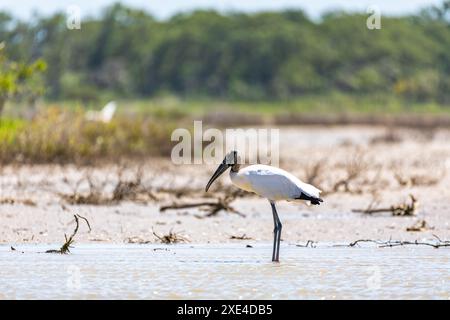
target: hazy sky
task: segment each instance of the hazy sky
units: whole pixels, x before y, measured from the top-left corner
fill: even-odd
[[[142,0],[122,0],[121,2],[130,6],[140,8],[144,8],[157,17],[163,19],[169,17],[175,13],[182,11],[187,11],[200,8],[212,8],[223,11],[240,11],[251,12],[265,10],[276,10],[288,8],[303,8],[311,17],[318,17],[324,11],[335,9],[341,9],[363,11],[370,5],[376,5],[381,9],[381,14],[394,15],[405,14],[415,12],[424,6],[440,4],[443,0],[339,0],[228,0],[166,0],[162,1]],[[65,11],[67,6],[72,4],[80,7],[83,15],[91,15],[99,13],[102,8],[116,1],[106,0],[4,0],[0,0],[0,10],[6,10],[22,18],[28,18],[35,10],[41,14],[48,14],[57,11]]]

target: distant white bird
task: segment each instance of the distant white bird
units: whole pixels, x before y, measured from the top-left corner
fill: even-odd
[[[114,115],[117,108],[117,105],[115,101],[111,101],[105,105],[101,111],[97,111],[91,110],[87,111],[85,117],[87,120],[94,121],[99,121],[107,123],[109,123],[112,119]]]
[[[313,186],[303,182],[291,174],[281,169],[266,165],[251,165],[241,169],[238,155],[236,151],[232,151],[228,153],[207,184],[205,190],[207,192],[212,183],[224,172],[231,167],[230,176],[232,183],[239,188],[243,190],[255,193],[269,200],[272,210],[274,222],[274,239],[272,261],[279,261],[280,240],[282,227],[274,202],[281,200],[294,201],[306,201],[314,205],[318,205],[323,201],[320,197],[320,190]]]

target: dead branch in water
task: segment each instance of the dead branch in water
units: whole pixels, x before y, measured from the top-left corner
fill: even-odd
[[[392,206],[388,208],[371,208],[373,204],[372,202],[367,209],[353,209],[352,212],[369,214],[378,213],[390,212],[394,216],[413,216],[416,214],[419,204],[416,198],[411,194],[409,195],[412,203],[407,203],[405,202],[398,205]]]
[[[188,242],[190,241],[186,238],[177,233],[173,232],[172,229],[171,229],[168,234],[160,236],[154,231],[152,231],[154,236],[162,243],[165,244],[170,244],[182,242]]]
[[[245,215],[233,208],[230,204],[236,197],[240,191],[235,191],[230,195],[223,197],[217,198],[216,201],[208,201],[193,203],[185,203],[173,204],[159,207],[161,212],[171,209],[182,209],[195,208],[199,207],[201,209],[208,212],[205,217],[210,217],[215,215],[222,210],[240,215],[240,216],[245,217]]]
[[[412,241],[391,240],[386,241],[367,239],[360,239],[350,243],[351,244],[345,245],[348,247],[353,247],[358,245],[358,244],[363,242],[376,244],[380,248],[390,247],[407,246],[407,245],[428,246],[435,248],[446,247],[450,247],[450,241],[445,241],[441,240],[437,235],[432,235],[436,238],[436,242],[424,242],[416,240]]]
[[[66,234],[64,235],[65,237],[65,242],[59,250],[47,250],[46,253],[54,253],[65,254],[70,253],[70,248],[72,248],[71,246],[74,242],[74,238],[78,231],[79,227],[79,218],[84,220],[86,223],[89,229],[90,232],[91,230],[90,224],[89,222],[86,218],[81,216],[77,214],[74,215],[74,216],[76,224],[75,228],[71,236],[68,238]]]

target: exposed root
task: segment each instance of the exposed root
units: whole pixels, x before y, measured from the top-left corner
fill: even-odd
[[[392,206],[388,208],[372,208],[373,203],[370,204],[368,208],[364,209],[353,209],[352,212],[363,213],[368,214],[388,212],[392,213],[393,216],[412,216],[416,215],[419,204],[417,200],[414,196],[410,194],[411,203],[407,203],[405,202],[398,205]]]
[[[72,246],[71,246],[74,242],[74,238],[78,231],[79,227],[79,218],[84,220],[86,223],[89,229],[91,232],[91,228],[89,222],[86,218],[81,216],[77,214],[74,215],[74,216],[76,224],[75,228],[71,236],[69,238],[65,233],[65,242],[59,250],[47,250],[46,253],[53,253],[66,254],[70,253],[70,248],[72,248]]]

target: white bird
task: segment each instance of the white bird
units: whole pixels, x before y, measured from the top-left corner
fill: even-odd
[[[274,222],[274,239],[272,261],[279,261],[280,240],[282,227],[275,205],[276,201],[284,200],[291,201],[306,201],[311,204],[318,205],[323,201],[320,197],[321,190],[309,184],[303,182],[291,174],[281,169],[272,166],[264,165],[251,165],[241,169],[239,158],[236,151],[230,151],[225,157],[207,184],[205,190],[207,192],[212,183],[223,173],[229,168],[231,168],[230,175],[231,180],[234,185],[243,190],[255,193],[269,200],[272,210]]]
[[[116,102],[115,101],[111,101],[105,105],[101,111],[97,111],[91,110],[87,111],[85,117],[88,120],[95,121],[99,121],[107,123],[109,123],[112,119],[115,113],[117,106]]]

